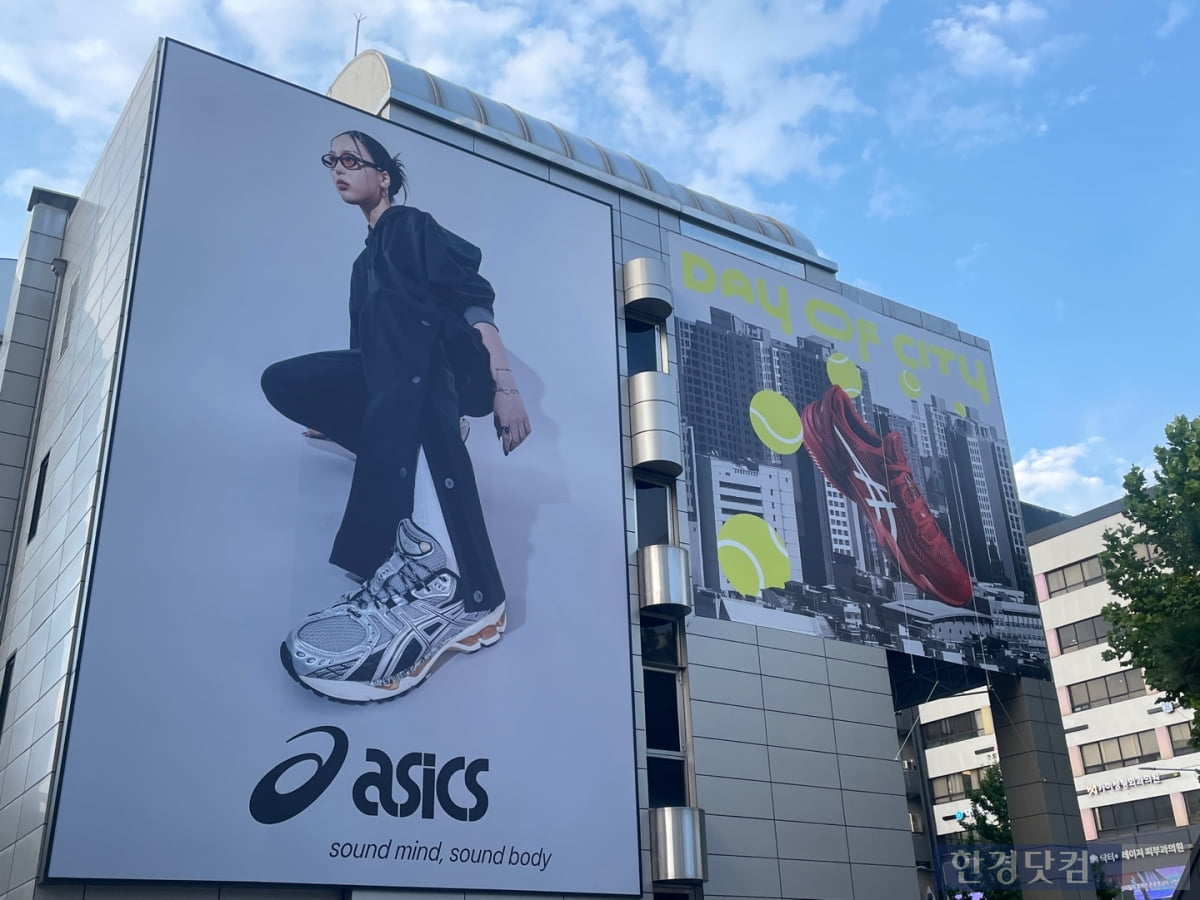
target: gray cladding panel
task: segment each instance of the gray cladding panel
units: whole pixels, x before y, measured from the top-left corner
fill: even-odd
[[[856,898],[898,898],[919,896],[915,868],[911,865],[907,867],[861,864],[852,864],[850,868]]]
[[[844,824],[844,814],[840,790],[832,788],[778,784],[773,784],[772,791],[776,820],[830,824]]]
[[[755,626],[742,623],[729,622],[700,616],[692,616],[688,619],[686,627],[689,639],[693,635],[700,635],[752,644],[757,644],[757,631]]]
[[[783,896],[797,900],[856,900],[853,890],[849,868],[844,863],[790,860],[781,860],[779,864]],[[862,898],[897,900],[906,895],[889,893],[863,894]]]
[[[689,635],[687,639],[687,652],[689,664],[736,670],[746,672],[759,673],[759,649],[753,645],[733,641],[716,639],[699,635]]]
[[[835,722],[828,718],[771,711],[766,711],[765,716],[768,742],[773,746],[829,752],[835,752],[834,728]]]
[[[845,790],[842,795],[846,824],[851,826],[874,827],[880,826],[901,829],[907,827],[907,805],[904,797],[896,794],[885,794],[852,790]]]
[[[705,886],[705,894],[715,894],[740,897],[753,897],[776,898],[781,897],[779,864],[776,859],[734,856],[720,856],[710,853],[708,857],[709,879]]]
[[[830,686],[829,691],[832,702],[833,717],[842,720],[867,724],[875,724],[894,721],[895,714],[891,694],[881,694],[835,686]]]
[[[758,629],[758,642],[762,648],[772,648],[807,654],[822,657],[826,655],[826,641],[814,636],[765,627]]]
[[[777,677],[823,684],[841,682],[832,679],[831,674],[827,669],[827,662],[825,658],[799,652],[764,647],[758,651],[763,674]]]
[[[849,853],[846,828],[840,825],[805,823],[780,821],[775,823],[779,859],[803,859],[820,861],[847,862],[849,858]]]
[[[832,718],[833,713],[828,685],[763,676],[761,686],[762,694],[766,709],[783,712],[827,718]]]
[[[693,701],[691,705],[692,728],[694,736],[760,743],[767,743],[767,730],[762,710],[747,707],[699,701]]]
[[[762,856],[771,854],[775,845],[775,823],[768,819],[705,815],[705,829],[708,853],[715,855],[742,856]]]
[[[891,830],[879,828],[847,827],[847,836],[851,859],[888,866],[915,866],[915,861],[912,834],[907,828],[900,830]]]
[[[833,754],[807,750],[771,747],[769,751],[770,777],[773,782],[807,785],[822,787],[840,787],[837,757]]]
[[[838,757],[843,787],[850,789],[885,794],[903,795],[904,789],[902,769],[898,761],[890,759],[885,760],[842,755]]]
[[[890,703],[891,688],[888,670],[879,667],[830,658],[827,662],[828,672],[828,681],[830,685],[888,695]]]
[[[773,800],[770,783],[740,779],[697,775],[697,803],[707,814],[770,819],[773,814]]]
[[[697,774],[768,781],[771,777],[768,761],[767,748],[762,745],[706,738],[695,738],[693,742],[693,756]]]
[[[899,738],[895,729],[891,727],[842,721],[834,721],[834,727],[838,752],[849,755],[890,759],[894,758],[899,748]]]
[[[830,640],[824,642],[825,654],[830,660],[839,659],[887,669],[887,652],[880,648],[861,645],[843,641]]]
[[[693,699],[751,707],[761,710],[763,703],[763,692],[762,679],[758,675],[708,667],[694,664],[688,666],[688,673],[690,692]]]

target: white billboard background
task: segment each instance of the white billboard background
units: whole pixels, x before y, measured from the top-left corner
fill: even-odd
[[[182,46],[169,44],[120,392],[49,870],[50,877],[305,883],[593,893],[640,893],[609,208],[383,121]],[[359,707],[328,702],[293,683],[279,662],[279,642],[304,615],[329,605],[352,585],[326,560],[347,496],[353,462],[306,438],[261,395],[259,375],[272,361],[347,345],[349,271],[367,233],[361,212],[339,200],[319,159],[334,134],[361,128],[403,156],[411,183],[410,201],[483,250],[481,272],[496,288],[496,314],[534,429],[526,444],[504,458],[488,419],[476,419],[468,442],[508,600],[508,630],[498,644],[472,655],[451,654],[418,690],[390,702]],[[350,799],[368,747],[383,750],[394,763],[410,752],[486,760],[487,813],[477,821],[363,815]],[[306,811],[278,825],[262,825],[248,814],[249,794],[268,770],[299,752],[330,753],[326,734],[288,739],[318,725],[345,731],[350,751],[338,777]],[[332,843],[443,844],[439,862],[331,857]],[[431,486],[418,491],[417,520],[444,539]],[[451,863],[452,848],[504,850],[497,864]],[[311,763],[279,781],[281,792],[299,786],[316,768]],[[469,806],[459,778],[451,794]]]

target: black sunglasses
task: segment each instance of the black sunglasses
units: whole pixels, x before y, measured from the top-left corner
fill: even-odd
[[[347,170],[357,170],[364,167],[372,168],[382,172],[386,171],[383,167],[350,153],[336,154],[331,152],[321,156],[321,161],[324,166],[331,169],[340,164]]]

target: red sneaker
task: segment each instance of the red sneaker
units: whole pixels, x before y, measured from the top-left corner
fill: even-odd
[[[906,576],[922,591],[950,605],[961,607],[970,604],[973,593],[970,577],[940,529],[913,478],[899,433],[889,432],[883,439],[863,420],[845,391],[835,385],[820,399],[802,410],[803,441],[816,465],[833,486],[855,503],[870,523],[878,541],[888,550]]]

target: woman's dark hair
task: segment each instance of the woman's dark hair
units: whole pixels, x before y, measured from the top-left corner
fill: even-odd
[[[336,136],[350,136],[369,156],[371,161],[389,174],[390,180],[388,191],[389,199],[393,199],[402,188],[407,196],[407,181],[403,165],[398,154],[392,157],[379,141],[361,131],[352,130],[344,132]]]

